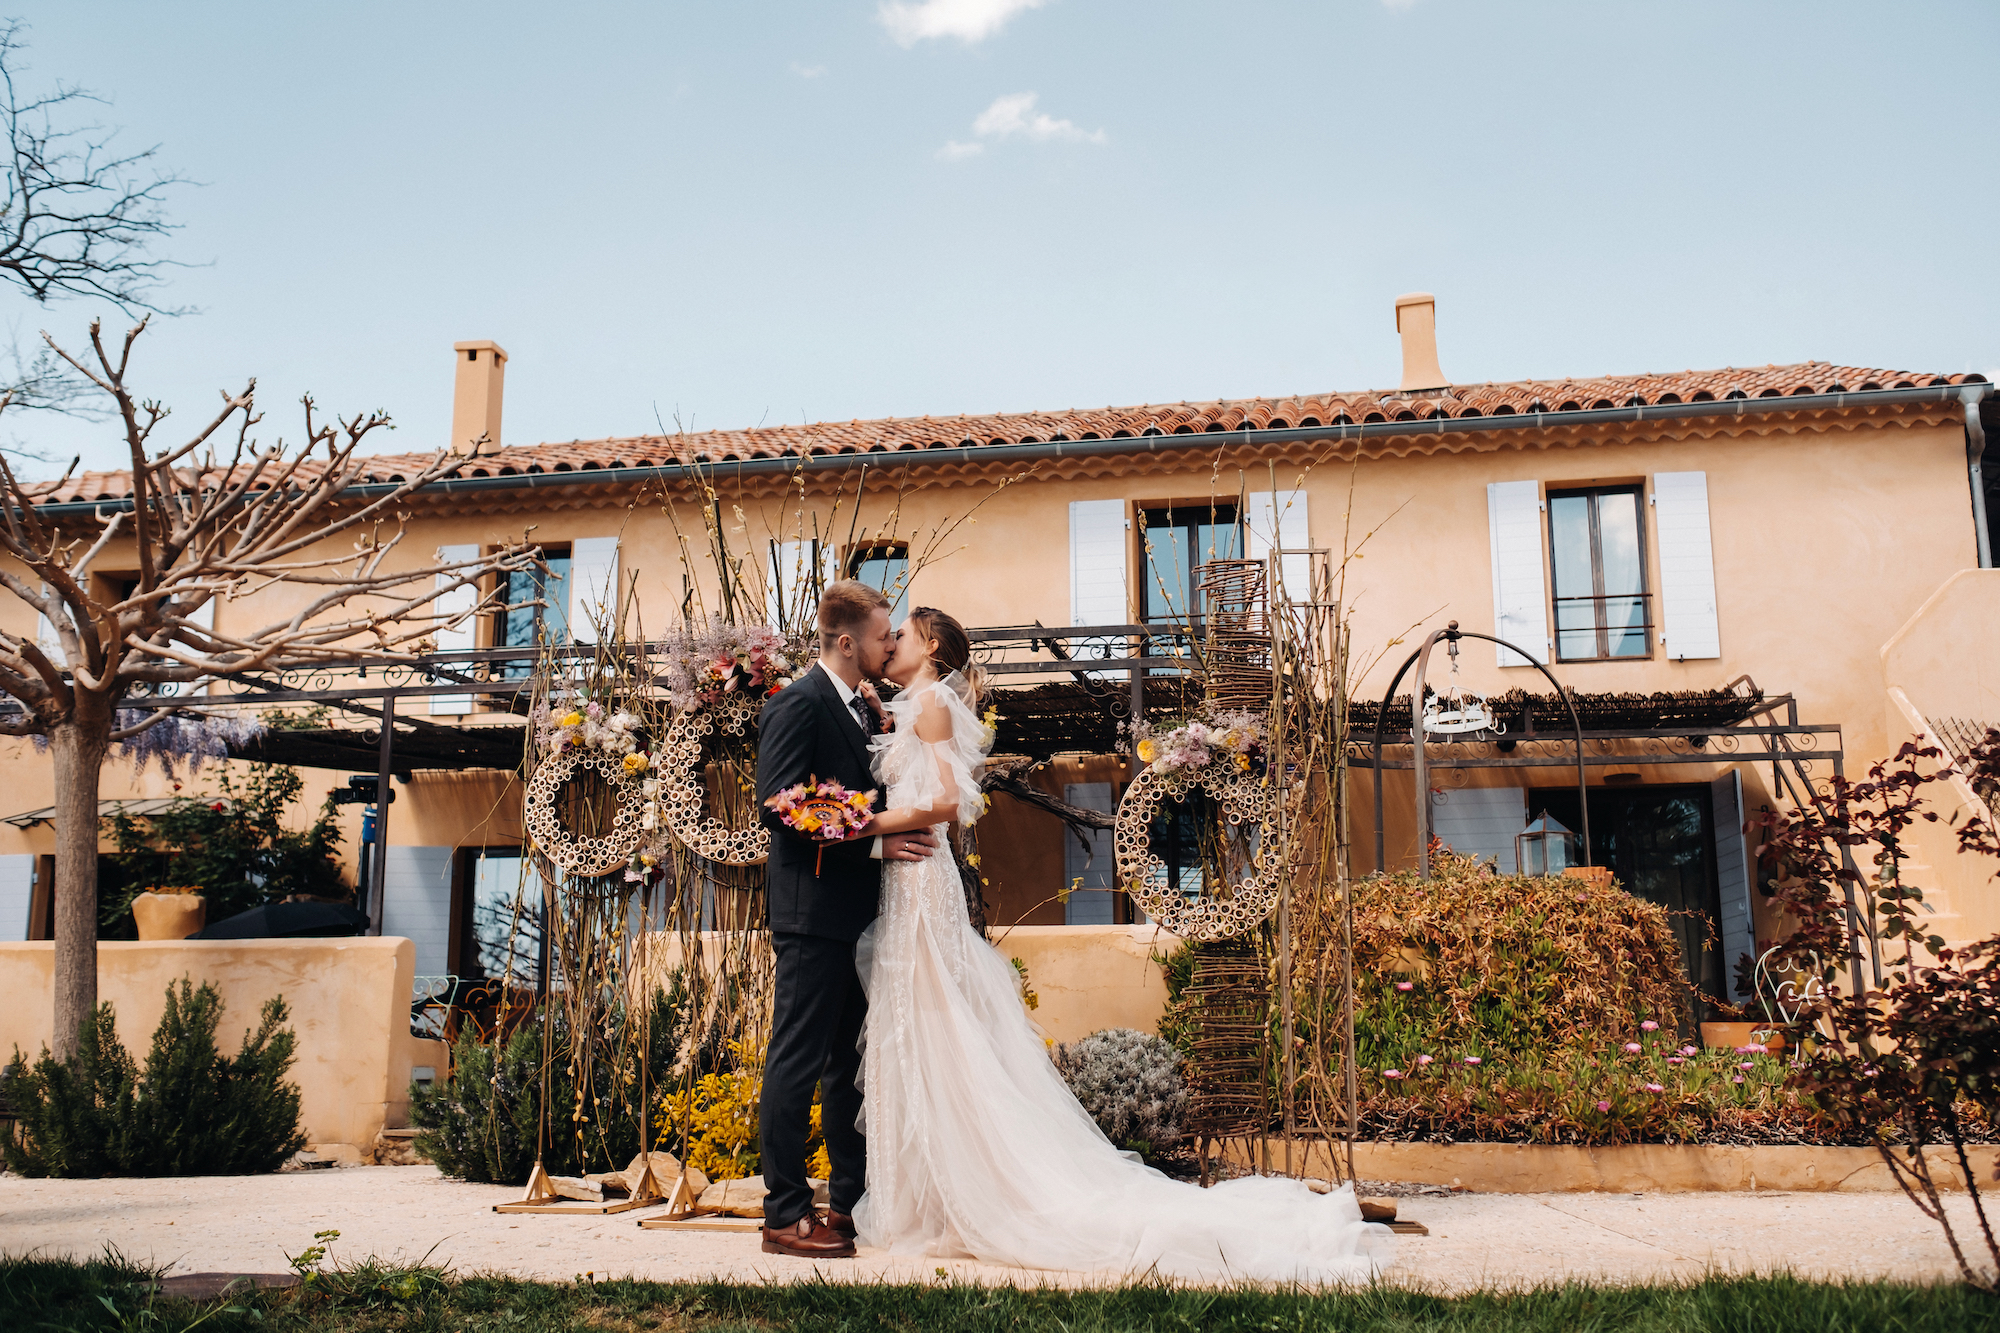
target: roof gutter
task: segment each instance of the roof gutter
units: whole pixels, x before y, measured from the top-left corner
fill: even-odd
[[[1341,444],[1400,438],[1590,426],[1892,406],[1957,404],[1976,389],[1983,399],[1991,385],[1938,386],[1642,406],[1275,429],[1242,429],[1101,439],[782,456],[730,461],[445,478],[423,487],[424,495],[464,495],[482,492],[684,481],[703,476],[710,481],[805,472],[841,472],[909,463],[979,465],[1029,463],[1074,458],[1310,443]],[[130,510],[130,499],[64,502],[37,507],[38,514],[55,517]],[[397,492],[399,482],[354,484],[342,494],[357,499],[377,499]],[[1976,418],[1976,399],[1967,410]]]
[[[1982,403],[1992,392],[1992,384],[1969,384],[1961,387],[1959,396],[1964,405],[1968,474],[1974,517],[1978,568],[1994,568],[1994,561],[1983,477],[1983,456],[1987,443],[1980,409]]]

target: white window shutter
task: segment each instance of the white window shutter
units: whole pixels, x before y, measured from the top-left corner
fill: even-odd
[[[434,604],[436,614],[441,618],[435,636],[439,652],[457,652],[471,650],[476,646],[471,614],[478,602],[476,589],[469,585],[447,592],[441,592]],[[439,716],[468,714],[473,711],[473,698],[471,694],[433,696],[430,703],[431,714]],[[436,554],[440,563],[456,564],[477,559],[480,551],[476,544],[441,546]],[[457,575],[440,572],[435,577],[437,589],[443,590],[456,580]],[[470,663],[460,663],[454,668],[469,674]]]
[[[1707,488],[1705,471],[1655,473],[1653,480],[1660,569],[1660,639],[1669,660],[1712,659],[1721,657]]]
[[[618,539],[613,537],[575,539],[572,543],[568,597],[568,625],[572,642],[596,642],[597,622],[608,622],[616,614],[618,594]]]
[[[1249,493],[1246,520],[1245,547],[1247,557],[1261,560],[1268,556],[1274,543],[1280,551],[1302,551],[1310,546],[1307,493],[1302,490]],[[1310,555],[1286,553],[1280,560],[1285,596],[1291,602],[1308,602],[1312,599]]]
[[[1518,645],[1530,655],[1526,658],[1504,647],[1497,647],[1497,665],[1504,667],[1546,663],[1549,657],[1548,616],[1543,548],[1542,505],[1538,480],[1488,484],[1490,539],[1496,636]]]
[[[66,655],[53,621],[43,613],[38,612],[36,642],[51,662],[59,668],[67,668]],[[41,589],[46,596],[53,591],[44,583]]]
[[[1070,507],[1071,625],[1128,624],[1127,535],[1127,506],[1124,500],[1072,501]]]

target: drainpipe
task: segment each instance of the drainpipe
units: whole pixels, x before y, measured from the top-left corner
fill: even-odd
[[[1994,567],[1994,562],[1983,478],[1983,456],[1986,445],[1986,437],[1980,413],[1980,404],[1993,391],[1990,384],[1970,384],[1962,387],[1959,395],[1964,405],[1968,470],[1976,532],[1978,566],[1983,569]]]

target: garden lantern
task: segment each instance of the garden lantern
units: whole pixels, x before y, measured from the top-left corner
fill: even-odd
[[[1579,838],[1545,812],[1529,823],[1526,829],[1515,837],[1518,874],[1534,876],[1561,876],[1569,867],[1581,864]]]

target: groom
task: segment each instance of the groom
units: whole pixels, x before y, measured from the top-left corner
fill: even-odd
[[[761,1155],[766,1194],[763,1251],[817,1259],[854,1256],[852,1211],[865,1190],[865,1138],[856,1126],[863,1101],[857,1083],[866,999],[856,970],[855,941],[877,914],[882,860],[921,861],[935,850],[935,839],[924,830],[835,845],[818,844],[788,828],[766,807],[761,818],[772,833],[767,892],[768,914],[776,960],[771,1038],[766,1053],[760,1112]],[[819,660],[813,669],[765,703],[760,719],[756,793],[760,802],[817,776],[858,792],[874,788],[868,744],[876,717],[856,691],[865,679],[877,678],[895,647],[888,600],[880,591],[852,579],[829,583],[818,607]],[[824,1220],[815,1211],[805,1163],[814,1085],[820,1089],[823,1132],[831,1163],[829,1209]]]

